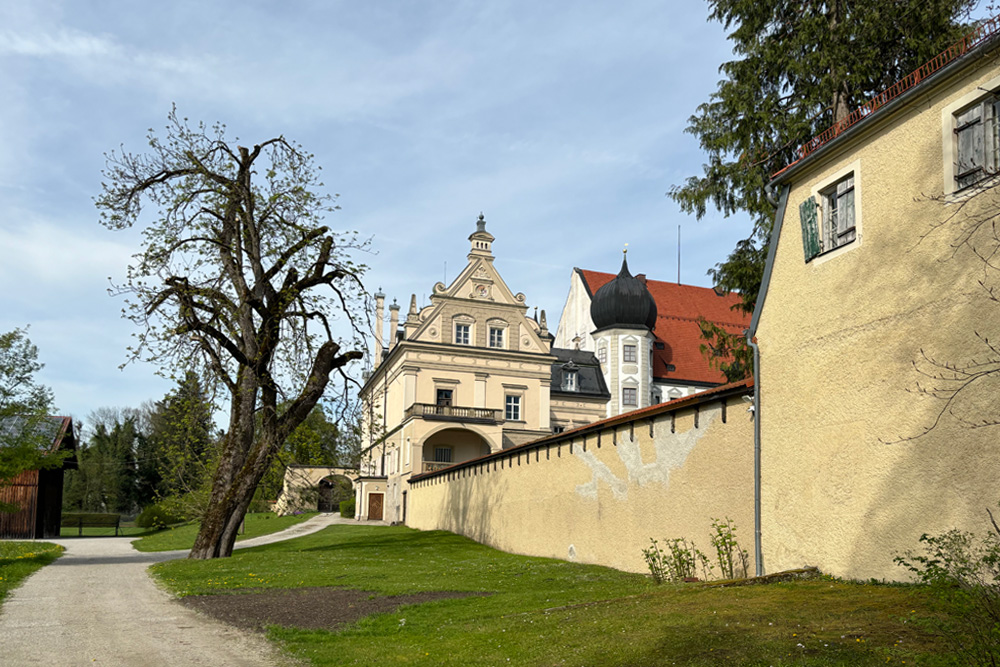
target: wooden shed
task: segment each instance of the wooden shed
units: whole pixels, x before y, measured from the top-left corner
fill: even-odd
[[[12,504],[21,508],[12,513],[0,512],[0,538],[19,539],[53,538],[59,536],[62,506],[64,469],[76,466],[75,452],[76,446],[72,417],[49,417],[35,427],[43,437],[47,454],[52,455],[61,451],[73,452],[59,467],[24,471],[10,482],[0,485],[0,503]],[[12,430],[24,427],[24,420],[16,417],[10,417],[0,421],[0,429]]]

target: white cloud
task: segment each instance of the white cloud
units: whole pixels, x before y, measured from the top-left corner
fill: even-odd
[[[0,55],[19,55],[35,57],[55,57],[76,59],[112,55],[119,49],[108,39],[65,28],[53,32],[43,33],[21,33],[8,30],[0,32]]]

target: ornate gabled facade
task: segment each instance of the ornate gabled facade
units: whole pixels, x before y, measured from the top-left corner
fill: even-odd
[[[528,316],[525,294],[512,292],[494,266],[491,236],[481,215],[471,236],[467,265],[449,286],[439,282],[433,288],[429,304],[419,308],[414,294],[402,323],[398,304],[389,305],[389,344],[382,339],[385,295],[376,293],[375,333],[372,358],[378,361],[362,388],[364,452],[358,494],[358,518],[405,521],[406,503],[406,478],[519,445],[552,433],[555,408],[557,429],[570,428],[602,418],[609,395],[601,382],[590,376],[596,363],[592,355],[577,355],[580,359],[554,354],[543,310],[538,320]],[[562,383],[589,377],[574,389]],[[554,406],[551,389],[553,381],[560,382]]]

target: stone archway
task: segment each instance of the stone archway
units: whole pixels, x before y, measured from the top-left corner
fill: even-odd
[[[323,480],[329,480],[327,484],[332,491],[335,484],[341,484],[346,488],[352,489],[350,494],[353,498],[353,489],[358,477],[358,470],[339,467],[289,465],[286,469],[282,493],[275,504],[274,513],[285,515],[300,512],[316,511],[318,507],[318,497]],[[336,492],[327,501],[332,504],[336,499]],[[330,511],[337,511],[340,507],[333,505]]]
[[[339,512],[340,502],[353,498],[354,494],[352,481],[345,475],[328,475],[319,481],[317,487],[318,493],[317,510],[321,512]]]

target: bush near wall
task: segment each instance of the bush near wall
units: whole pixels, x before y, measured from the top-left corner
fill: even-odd
[[[153,528],[162,529],[176,523],[182,522],[184,519],[172,513],[159,505],[150,505],[143,510],[138,516],[135,521],[136,525],[141,528]]]
[[[356,502],[354,498],[348,500],[342,501],[339,506],[341,516],[345,518],[354,518]]]

